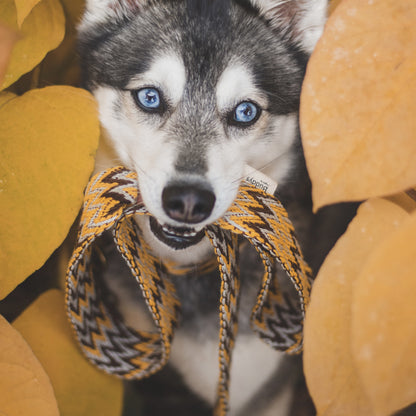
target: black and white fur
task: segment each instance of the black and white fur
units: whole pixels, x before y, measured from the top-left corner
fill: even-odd
[[[86,12],[79,29],[80,51],[86,84],[97,98],[104,137],[97,156],[96,170],[122,164],[138,173],[139,186],[145,205],[156,221],[151,226],[148,218],[142,217],[137,219],[151,248],[163,259],[172,259],[182,264],[198,263],[213,254],[207,239],[198,240],[203,227],[221,217],[235,198],[246,163],[278,181],[278,194],[286,205],[307,256],[314,266],[318,266],[333,240],[343,230],[343,224],[324,226],[323,215],[314,216],[311,211],[310,190],[299,137],[298,112],[301,86],[308,58],[322,32],[326,16],[327,0],[87,0]],[[285,367],[283,356],[262,343],[250,330],[248,319],[259,285],[258,259],[249,251],[243,255],[240,330],[234,353],[231,380],[231,415],[285,415],[289,412],[292,391],[290,370],[281,377],[287,382],[276,384],[278,369]],[[214,401],[218,371],[217,366],[218,318],[217,306],[219,285],[216,277],[195,275],[175,279],[183,307],[183,319],[174,339],[171,362],[192,390],[210,404]],[[111,262],[107,274],[107,284],[118,297],[119,308],[130,325],[142,329],[152,329],[152,323],[139,301],[141,294],[126,281],[122,283],[119,263]],[[156,89],[164,101],[160,111],[147,112],[137,104],[137,91],[150,87]],[[260,114],[254,123],[241,125],[232,118],[236,107],[243,102],[254,103]],[[202,214],[184,215],[201,206]]]

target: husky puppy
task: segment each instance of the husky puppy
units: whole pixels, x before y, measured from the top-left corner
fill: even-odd
[[[312,215],[309,185],[299,137],[298,114],[300,91],[308,58],[322,32],[326,16],[327,0],[87,0],[86,12],[79,28],[79,48],[86,85],[97,99],[104,137],[97,156],[96,171],[121,164],[137,172],[141,195],[151,217],[138,217],[137,221],[152,249],[163,260],[185,265],[201,263],[214,254],[204,235],[204,227],[224,215],[236,196],[246,163],[278,182],[277,194],[288,210],[308,260],[316,268],[344,225],[331,226],[332,215]],[[289,411],[294,377],[282,354],[263,344],[249,328],[249,316],[259,288],[259,261],[250,250],[241,257],[242,293],[238,335],[233,356],[230,395],[231,415],[286,415]],[[171,362],[192,390],[210,405],[214,404],[218,372],[217,357],[218,331],[218,277],[200,276],[195,272],[175,279],[183,310],[181,325],[176,333],[172,348]],[[140,303],[141,295],[126,274],[113,252],[108,252],[107,285],[117,298],[118,307],[129,325],[142,329],[152,329],[153,325],[144,307]]]

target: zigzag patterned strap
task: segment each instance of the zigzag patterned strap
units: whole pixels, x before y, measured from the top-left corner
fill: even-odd
[[[153,256],[132,216],[136,214],[148,214],[141,201],[135,174],[122,167],[117,167],[95,176],[90,182],[86,191],[77,244],[68,267],[66,298],[68,314],[77,338],[84,353],[95,365],[107,372],[127,379],[142,378],[155,373],[167,362],[180,307],[175,290],[165,266]],[[224,416],[228,413],[230,366],[231,358],[237,327],[239,285],[237,260],[238,248],[238,234],[245,237],[256,247],[266,269],[252,316],[253,329],[267,342],[275,348],[292,353],[300,351],[302,347],[302,327],[305,308],[309,302],[310,284],[310,270],[304,261],[286,212],[277,199],[251,186],[242,186],[235,201],[223,218],[205,230],[215,250],[221,274],[218,396],[215,412],[215,416]],[[128,327],[105,304],[96,286],[91,259],[95,240],[107,230],[111,230],[115,243],[140,287],[156,326],[157,332],[136,331]],[[279,293],[275,271],[276,260],[284,268],[299,294],[300,309]]]

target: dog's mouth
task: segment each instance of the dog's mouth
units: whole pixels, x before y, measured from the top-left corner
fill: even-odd
[[[196,244],[202,240],[205,235],[204,229],[200,230],[199,231],[193,228],[183,227],[175,227],[168,225],[161,225],[154,217],[150,217],[150,226],[151,230],[156,237],[162,242],[172,248],[176,250],[184,249],[191,246]]]

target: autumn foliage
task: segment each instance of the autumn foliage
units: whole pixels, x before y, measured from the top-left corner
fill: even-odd
[[[307,165],[312,181],[315,210],[325,205],[342,201],[363,201],[348,229],[329,254],[317,276],[305,322],[304,367],[308,386],[319,416],[388,416],[416,401],[416,301],[416,201],[411,188],[416,186],[416,120],[415,116],[416,68],[416,9],[414,0],[333,0],[331,4],[331,14],[324,33],[309,63],[301,99],[301,130]],[[94,98],[79,86],[79,68],[75,51],[75,28],[83,7],[83,0],[0,0],[0,204],[2,211],[0,226],[0,300],[13,295],[15,288],[41,267],[66,238],[81,206],[84,188],[92,171],[100,132]],[[0,316],[0,414],[44,416],[121,415],[122,383],[96,370],[83,358],[74,341],[65,314],[63,294],[58,288],[46,291],[10,324]],[[58,287],[63,274],[57,267],[54,287]]]
[[[82,203],[83,190],[93,169],[95,152],[99,137],[99,126],[95,101],[87,91],[76,87],[78,69],[74,47],[74,24],[82,9],[82,3],[74,0],[1,0],[0,5],[0,193],[1,218],[0,225],[0,299],[4,298],[29,276],[43,265],[48,258],[63,242],[76,218]],[[58,416],[104,415],[113,416],[121,413],[122,391],[121,382],[100,372],[89,364],[79,352],[66,318],[63,292],[53,289],[45,293],[27,308],[11,325],[0,316],[0,415]]]
[[[301,98],[301,128],[306,159],[313,186],[313,197],[315,209],[327,204],[341,201],[364,200],[348,229],[329,254],[316,279],[305,325],[305,348],[304,359],[307,382],[319,416],[388,416],[416,401],[416,304],[414,297],[416,286],[416,194],[408,188],[416,186],[416,126],[414,94],[416,90],[416,9],[414,0],[345,0],[340,2],[330,18],[309,64]]]

